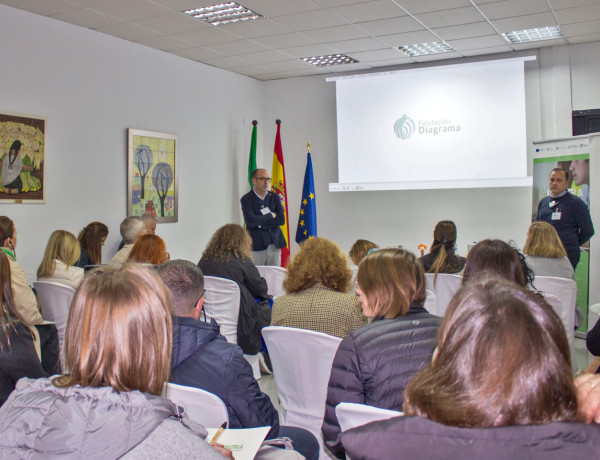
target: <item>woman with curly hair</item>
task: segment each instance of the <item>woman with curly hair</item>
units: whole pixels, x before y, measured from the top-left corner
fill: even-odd
[[[271,310],[268,305],[267,283],[261,276],[252,260],[252,242],[250,236],[244,228],[237,224],[226,224],[217,230],[211,238],[198,264],[204,275],[212,276],[229,279],[237,283],[240,289],[240,305],[237,336],[238,344],[247,355],[256,355],[261,349],[261,329],[269,325],[271,318]]]
[[[325,413],[322,430],[326,445],[338,458],[343,458],[343,450],[338,440],[340,429],[335,413],[335,406],[341,402],[359,403],[388,409],[401,410],[404,391],[410,378],[430,362],[435,348],[437,332],[441,319],[428,313],[422,306],[425,299],[425,278],[421,265],[417,263],[414,255],[406,250],[389,248],[377,251],[365,257],[359,266],[356,291],[365,316],[374,319],[371,323],[348,334],[340,344],[334,358],[328,386]]]
[[[126,262],[133,262],[159,265],[165,262],[169,259],[168,253],[166,251],[166,245],[163,240],[159,236],[148,234],[138,236]]]
[[[356,296],[348,293],[352,273],[347,264],[345,255],[337,245],[328,239],[316,237],[302,243],[300,250],[292,259],[288,266],[283,286],[287,294],[276,298],[274,302],[271,325],[308,329],[342,338],[355,329],[366,324],[366,320],[361,310]]]
[[[100,222],[93,222],[84,227],[77,237],[80,243],[81,253],[77,266],[83,268],[87,265],[100,265],[102,262],[102,247],[104,244],[108,235],[109,231],[108,227],[104,224]]]

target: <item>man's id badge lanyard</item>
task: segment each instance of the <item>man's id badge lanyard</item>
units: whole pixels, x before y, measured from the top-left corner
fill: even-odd
[[[557,207],[555,211],[551,213],[551,220],[561,220],[561,212],[558,207]],[[558,201],[557,200],[553,200],[549,202],[549,207],[552,208],[556,205],[558,205]]]

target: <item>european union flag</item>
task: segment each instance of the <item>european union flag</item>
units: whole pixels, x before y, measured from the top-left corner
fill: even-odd
[[[295,241],[299,244],[305,240],[317,236],[317,220],[315,194],[313,171],[310,151],[307,155],[307,163],[304,180],[300,211]]]

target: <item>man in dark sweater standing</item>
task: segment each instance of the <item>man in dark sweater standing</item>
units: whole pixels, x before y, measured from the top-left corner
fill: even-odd
[[[539,203],[536,219],[550,223],[556,230],[565,248],[568,257],[575,270],[580,258],[580,246],[584,245],[594,234],[594,230],[589,210],[584,201],[568,192],[569,173],[561,168],[556,168],[551,171],[549,182],[549,187],[551,195],[543,198]]]
[[[279,197],[269,190],[271,179],[265,169],[255,169],[252,174],[253,189],[241,198],[242,210],[247,229],[252,239],[253,247],[253,257],[255,265],[268,265],[281,266],[281,248],[286,247],[286,241],[280,226],[285,224],[285,213]]]

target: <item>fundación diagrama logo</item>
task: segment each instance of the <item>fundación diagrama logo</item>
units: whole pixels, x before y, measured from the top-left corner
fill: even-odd
[[[406,140],[410,138],[415,134],[420,135],[431,135],[435,136],[443,134],[455,134],[461,132],[461,123],[447,118],[433,119],[428,119],[424,120],[418,119],[418,133],[417,130],[417,123],[405,114],[395,122],[394,129],[395,135],[402,140]]]
[[[401,118],[397,120],[394,126],[394,130],[397,137],[405,140],[409,138],[414,134],[415,130],[415,122],[411,118],[404,114]]]

